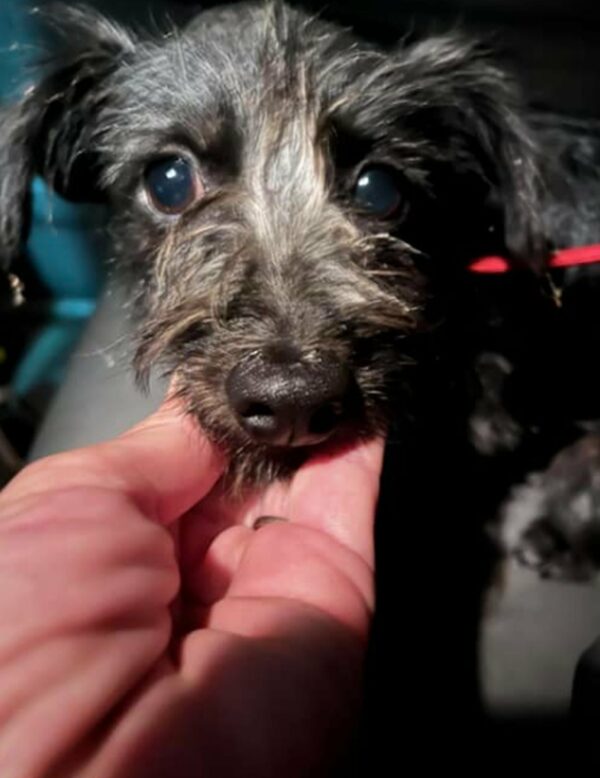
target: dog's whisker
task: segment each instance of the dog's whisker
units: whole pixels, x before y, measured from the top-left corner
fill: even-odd
[[[386,276],[401,277],[405,275],[406,271],[401,270],[373,269],[369,269],[365,271],[368,276]]]

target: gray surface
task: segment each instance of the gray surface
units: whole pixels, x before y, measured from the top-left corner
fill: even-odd
[[[511,563],[507,567],[503,587],[491,597],[482,637],[481,668],[484,693],[489,710],[496,714],[523,715],[533,712],[551,714],[566,712],[575,664],[580,654],[600,633],[600,588],[587,585],[571,585],[540,581],[537,576]],[[128,367],[126,307],[122,296],[115,292],[106,295],[73,358],[68,377],[53,405],[34,448],[34,457],[109,438],[145,416],[160,400],[162,389],[156,384],[151,397],[145,397],[136,390]]]
[[[489,709],[495,713],[508,716],[541,713],[548,715],[563,714],[568,710],[574,670],[580,655],[600,634],[600,588],[592,584],[570,584],[540,580],[536,574],[511,562],[506,568],[504,587],[490,607],[483,629],[481,652],[481,669],[485,698]]]
[[[136,389],[130,367],[127,309],[126,297],[116,289],[108,289],[72,357],[66,380],[54,400],[37,437],[31,452],[32,459],[63,450],[105,440],[123,431],[146,415],[159,404],[165,388],[158,381],[154,381],[147,396]]]

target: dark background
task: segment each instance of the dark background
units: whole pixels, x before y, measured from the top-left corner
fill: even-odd
[[[446,30],[458,26],[488,41],[518,74],[532,103],[572,115],[600,117],[600,54],[600,3],[596,0],[406,0],[290,0],[296,4],[310,8],[324,16],[354,27],[363,34],[378,40],[390,42],[407,33],[414,35]],[[175,17],[206,7],[225,4],[220,0],[200,3],[196,0],[131,0],[127,4],[116,0],[97,0],[92,2],[116,17],[142,20],[150,14],[159,20],[165,9]]]
[[[320,0],[305,0],[299,4],[353,26],[364,34],[385,41],[391,41],[409,31],[413,34],[441,31],[457,26],[473,32],[491,44],[517,72],[532,102],[557,111],[575,115],[600,117],[600,3],[595,0],[408,0],[335,0],[325,3]],[[174,2],[172,6],[198,7],[196,2]],[[222,4],[209,1],[205,6]]]

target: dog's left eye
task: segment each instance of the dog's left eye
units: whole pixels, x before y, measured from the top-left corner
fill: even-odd
[[[384,166],[374,165],[363,169],[356,182],[353,193],[354,200],[362,209],[382,218],[388,218],[396,214],[400,209],[403,203],[403,197],[397,177],[392,170]]]
[[[161,212],[171,214],[181,213],[203,194],[203,188],[196,171],[191,162],[182,157],[168,157],[152,162],[145,170],[145,184],[146,190],[153,205]]]

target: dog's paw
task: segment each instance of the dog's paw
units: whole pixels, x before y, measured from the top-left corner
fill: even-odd
[[[522,565],[536,571],[542,578],[557,580],[583,582],[593,580],[597,574],[597,570],[594,558],[586,553],[585,546],[581,548],[571,546],[568,538],[558,530],[549,520],[541,519],[534,522],[523,534],[512,550],[513,554]]]
[[[500,533],[503,550],[518,559],[520,563],[538,572],[541,577],[559,580],[586,581],[595,578],[600,569],[600,437],[594,435],[584,437],[559,453],[545,472],[530,476],[527,483],[516,488],[503,507]]]

